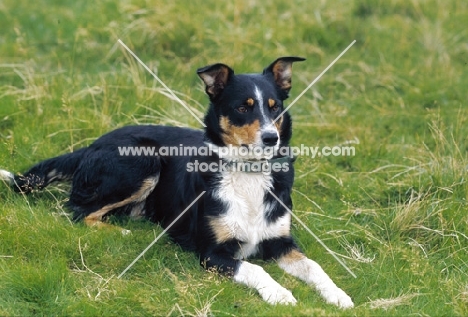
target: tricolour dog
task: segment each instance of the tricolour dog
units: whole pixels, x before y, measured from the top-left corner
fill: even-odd
[[[167,228],[204,190],[204,195],[167,230],[171,238],[185,248],[197,252],[204,267],[231,276],[235,281],[256,289],[264,300],[271,304],[295,304],[296,300],[290,291],[284,288],[259,266],[244,260],[257,255],[266,260],[274,259],[283,270],[315,287],[326,301],[344,308],[354,307],[351,298],[335,284],[317,263],[309,259],[301,252],[291,236],[291,214],[292,202],[290,197],[294,175],[291,157],[287,151],[292,132],[290,115],[282,112],[291,87],[292,63],[305,60],[297,57],[281,57],[258,74],[237,74],[227,65],[219,63],[198,69],[198,74],[203,81],[211,103],[204,119],[205,131],[165,126],[130,126],[121,128],[104,135],[88,147],[41,162],[22,175],[15,175],[1,169],[0,177],[10,183],[15,190],[25,193],[44,188],[52,182],[70,180],[72,185],[69,202],[75,220],[83,219],[89,225],[105,225],[102,221],[111,214],[125,214],[135,217],[144,217]],[[191,149],[190,154],[185,153],[184,149]],[[175,151],[166,156],[168,149]]]

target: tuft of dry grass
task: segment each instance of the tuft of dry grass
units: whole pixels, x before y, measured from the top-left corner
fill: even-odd
[[[416,297],[419,296],[424,295],[422,294],[412,293],[414,294],[408,294],[400,295],[396,297],[388,298],[381,298],[374,300],[370,301],[367,303],[371,309],[379,309],[388,310],[393,309],[398,306],[405,305],[412,305],[411,300]]]

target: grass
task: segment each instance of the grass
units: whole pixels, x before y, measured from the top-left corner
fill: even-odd
[[[321,1],[252,1],[222,2],[213,0],[182,2],[162,0],[148,1],[22,1],[4,0],[0,5],[0,167],[21,172],[40,160],[85,146],[107,131],[129,124],[165,124],[200,128],[199,123],[163,90],[141,66],[116,42],[120,38],[201,117],[208,103],[195,69],[214,62],[226,62],[238,72],[257,72],[281,55],[305,56],[308,61],[294,65],[292,100],[355,38],[357,42],[290,111],[294,120],[293,145],[331,146],[358,139],[354,157],[299,157],[296,163],[296,181],[293,194],[294,211],[358,276],[355,280],[296,222],[292,230],[304,251],[324,267],[338,285],[354,298],[356,308],[344,312],[324,303],[311,288],[281,272],[272,262],[264,267],[283,285],[292,290],[299,303],[296,307],[269,306],[253,291],[200,268],[196,256],[182,250],[165,236],[120,280],[115,277],[163,230],[147,222],[115,220],[133,232],[128,237],[108,230],[97,230],[69,221],[65,207],[67,187],[56,187],[24,198],[0,183],[0,315],[154,315],[173,316],[229,315],[299,316],[306,315],[364,316],[427,315],[468,315],[468,218],[467,214],[468,56],[468,3],[461,0]]]

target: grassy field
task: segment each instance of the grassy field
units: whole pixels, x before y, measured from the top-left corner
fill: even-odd
[[[113,220],[133,232],[126,237],[117,232],[93,229],[70,221],[65,207],[67,186],[57,187],[25,197],[14,193],[5,185],[0,183],[0,316],[28,315],[287,316],[331,315],[335,316],[468,315],[468,170],[468,88],[468,2],[461,0],[247,1],[227,2],[210,0],[180,1],[157,0],[95,1],[48,0],[26,1],[3,0],[0,9],[0,167],[21,172],[37,161],[85,146],[107,131],[130,124],[162,124],[200,128],[200,124],[165,91],[116,41],[121,39],[202,118],[208,102],[195,69],[217,61],[227,63],[238,72],[258,72],[279,56],[294,55],[306,57],[308,61],[294,65],[292,100],[354,39],[358,42],[290,110],[294,123],[293,145],[332,146],[354,141],[356,153],[351,157],[299,157],[296,163],[296,180],[293,193],[294,211],[358,276],[354,279],[295,221],[293,232],[304,252],[323,266],[337,284],[353,298],[357,307],[344,312],[324,303],[314,290],[279,270],[274,263],[263,264],[267,271],[298,298],[298,306],[268,306],[255,292],[200,268],[197,257],[180,249],[165,236],[119,280],[117,276],[163,229],[144,221]]]

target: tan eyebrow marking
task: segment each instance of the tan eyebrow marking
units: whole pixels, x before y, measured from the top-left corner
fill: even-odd
[[[254,104],[254,99],[252,98],[248,98],[246,101],[246,103],[247,105],[252,107]]]
[[[275,106],[276,103],[275,102],[273,99],[268,99],[268,103],[270,108],[274,106]]]

